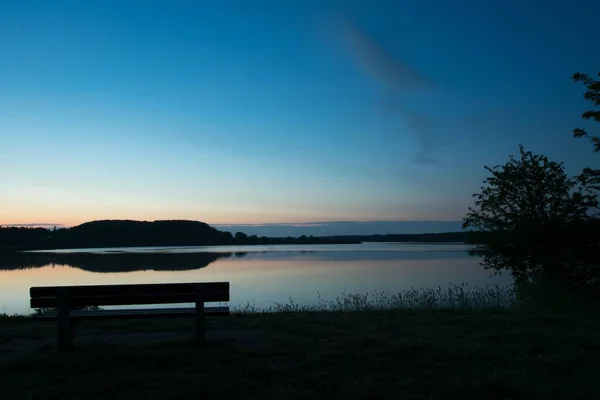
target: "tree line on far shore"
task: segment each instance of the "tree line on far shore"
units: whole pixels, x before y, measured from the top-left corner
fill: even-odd
[[[71,228],[53,229],[26,227],[0,227],[0,251],[23,250],[39,250],[85,248],[114,247],[189,246],[254,245],[291,244],[355,244],[366,242],[462,242],[468,239],[467,232],[415,234],[361,235],[316,237],[312,236],[288,237],[260,237],[239,232],[234,235],[228,232],[220,231],[202,222],[176,220],[151,222],[123,220],[107,220],[90,222]]]
[[[182,220],[149,221],[115,220],[105,220],[88,222],[71,228],[53,229],[17,227],[0,227],[0,250],[32,250],[111,247],[196,246],[242,245],[256,244],[335,243],[347,243],[342,239],[306,237],[292,238],[273,238],[249,236],[239,232],[234,236],[229,232],[220,231],[203,222]]]

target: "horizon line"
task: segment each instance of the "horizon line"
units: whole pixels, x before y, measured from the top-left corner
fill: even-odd
[[[418,219],[412,220],[369,220],[365,221],[341,220],[316,221],[302,222],[278,222],[256,223],[209,223],[204,221],[192,219],[161,219],[149,220],[121,219],[118,218],[114,219],[98,219],[82,222],[78,224],[69,225],[60,223],[6,223],[0,223],[0,227],[55,227],[68,228],[92,222],[103,221],[129,221],[146,222],[169,221],[191,221],[205,223],[210,226],[227,227],[237,226],[258,227],[280,226],[299,227],[321,226],[329,224],[361,224],[384,223],[459,223],[463,221],[459,220]]]
[[[223,226],[294,226],[316,226],[330,224],[337,224],[346,223],[359,224],[382,223],[410,223],[414,222],[419,223],[446,223],[444,222],[453,223],[459,223],[463,221],[459,220],[441,220],[433,219],[429,220],[421,219],[417,219],[413,220],[374,220],[362,221],[342,220],[338,220],[314,222],[292,222],[270,223],[220,223],[210,224],[208,225]]]

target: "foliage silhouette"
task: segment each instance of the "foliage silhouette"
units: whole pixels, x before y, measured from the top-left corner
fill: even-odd
[[[236,232],[234,239],[236,243],[244,243],[247,241],[248,235],[242,232]]]
[[[597,287],[600,277],[598,265],[599,255],[600,224],[589,211],[598,207],[597,195],[575,179],[567,176],[563,164],[550,161],[544,155],[536,155],[520,146],[520,158],[511,157],[504,166],[484,167],[492,175],[485,179],[480,193],[474,194],[475,204],[469,210],[463,221],[463,228],[475,230],[471,233],[472,241],[479,245],[474,253],[482,256],[482,266],[495,271],[509,270],[518,283],[560,282],[571,289]]]
[[[583,94],[585,99],[592,102],[595,108],[600,106],[600,81],[597,81],[587,75],[580,73],[575,73],[572,78],[576,82],[582,82],[586,87],[586,92]],[[587,138],[592,144],[594,148],[593,152],[600,152],[600,137],[591,135],[583,128],[576,128],[573,132],[574,136],[578,138]],[[593,109],[585,112],[582,114],[582,118],[586,120],[592,120],[600,123],[600,110]],[[600,78],[600,71],[598,75]]]
[[[21,249],[40,249],[45,248],[46,245],[51,236],[51,232],[44,228],[18,227],[0,227],[0,253],[2,250]]]
[[[592,102],[594,109],[586,111],[582,115],[583,120],[591,120],[600,123],[600,111],[596,108],[600,106],[600,82],[584,74],[577,73],[573,75],[574,82],[582,82],[586,87],[586,92],[583,94],[585,99]],[[600,190],[600,169],[595,169],[587,167],[583,169],[578,178],[582,184],[592,188],[595,190]],[[587,138],[592,143],[594,152],[600,152],[600,137],[595,135],[590,135],[584,128],[577,128],[573,131],[573,135],[578,138]]]

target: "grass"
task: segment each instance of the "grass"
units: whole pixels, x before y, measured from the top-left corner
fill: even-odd
[[[293,304],[276,304],[264,311],[249,306],[228,318],[219,318],[209,322],[215,327],[222,324],[239,329],[258,329],[266,340],[262,347],[248,348],[234,342],[211,343],[203,349],[190,339],[138,347],[97,343],[78,347],[70,353],[58,355],[52,347],[4,359],[0,352],[0,399],[113,399],[216,398],[304,398],[483,399],[577,399],[596,398],[599,388],[600,360],[600,313],[536,311],[519,307],[501,308],[496,300],[475,299],[463,289],[463,294],[451,297],[440,291],[410,291],[396,297],[379,294],[368,296],[345,294],[336,301],[305,307]],[[106,332],[193,331],[193,320],[170,320],[90,322],[80,329]],[[53,337],[55,326],[24,317],[1,317],[0,332],[12,329],[8,339],[28,337]],[[487,290],[480,292],[490,299],[498,298]],[[433,301],[430,293],[443,293]]]
[[[287,303],[272,302],[270,306],[261,308],[249,303],[241,307],[234,307],[234,312],[246,313],[303,312],[320,312],[327,311],[332,312],[402,310],[457,310],[510,309],[519,306],[516,300],[515,292],[512,288],[498,285],[481,287],[470,289],[467,284],[449,286],[446,290],[439,287],[435,289],[420,289],[412,288],[395,293],[384,291],[362,294],[355,294],[345,292],[334,300],[325,301],[320,296],[316,304],[297,304],[291,297]]]

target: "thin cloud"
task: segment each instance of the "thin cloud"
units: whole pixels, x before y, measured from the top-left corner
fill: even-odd
[[[415,162],[427,164],[439,164],[439,160],[433,156],[432,152],[433,152],[439,147],[440,143],[433,133],[431,125],[431,122],[427,116],[413,112],[409,112],[407,115],[408,126],[416,135],[419,142],[419,150],[414,159]]]
[[[395,91],[413,88],[423,88],[433,85],[425,76],[405,62],[395,57],[381,45],[363,29],[351,21],[347,20],[340,20],[340,30],[343,38],[357,61],[364,71],[378,81],[385,87]]]
[[[409,128],[415,135],[419,143],[419,150],[413,161],[420,163],[438,164],[438,160],[432,154],[440,145],[433,132],[431,120],[427,115],[410,110],[399,97],[412,90],[422,90],[434,87],[433,82],[407,62],[395,56],[357,24],[347,19],[338,20],[338,32],[355,60],[364,72],[372,78],[392,96],[392,101],[386,101],[385,114],[401,115],[406,118]]]
[[[0,223],[0,227],[41,227],[46,228],[51,227],[55,227],[59,228],[64,226],[63,224],[55,223],[25,223],[21,224],[17,223],[6,224]]]

